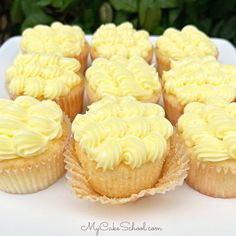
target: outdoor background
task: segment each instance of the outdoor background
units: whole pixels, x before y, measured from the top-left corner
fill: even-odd
[[[37,24],[49,24],[55,20],[70,24],[77,24],[81,26],[86,33],[91,34],[103,23],[113,22],[117,24],[126,21],[130,21],[138,29],[142,28],[147,30],[154,35],[160,35],[168,27],[172,26],[177,28],[181,28],[187,24],[193,24],[211,36],[225,38],[229,40],[236,46],[236,0],[109,0],[105,1],[99,0],[0,0],[0,44],[9,37],[20,34],[25,28],[33,26]]]

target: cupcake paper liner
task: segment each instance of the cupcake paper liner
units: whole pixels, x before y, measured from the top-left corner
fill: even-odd
[[[39,191],[44,189],[48,187],[58,180],[62,176],[63,176],[65,171],[64,164],[64,157],[63,152],[65,151],[65,147],[69,139],[71,133],[70,130],[70,123],[68,118],[65,118],[65,126],[66,132],[63,143],[57,144],[51,143],[49,152],[43,153],[39,157],[34,157],[27,159],[20,158],[20,159],[13,163],[14,160],[11,160],[13,164],[9,164],[3,161],[2,164],[0,161],[0,190],[10,193],[19,194],[31,193]],[[20,162],[19,166],[16,164],[19,160]]]
[[[225,198],[236,198],[236,161],[230,160],[222,162],[205,162],[197,160],[197,159],[192,150],[188,153],[190,154],[189,159],[190,160],[189,165],[189,173],[187,178],[186,183],[193,188],[201,193],[212,197]],[[234,164],[231,163],[234,162]]]
[[[85,42],[85,44],[83,48],[82,49],[81,54],[80,52],[79,56],[75,57],[73,57],[79,61],[81,66],[80,71],[83,75],[84,74],[87,68],[87,64],[89,51],[89,46],[88,42]]]
[[[179,138],[178,134],[176,132],[171,139],[170,150],[166,157],[163,167],[161,176],[155,186],[151,188],[143,190],[136,194],[132,194],[130,197],[124,198],[110,198],[96,193],[90,185],[87,178],[86,179],[85,170],[81,166],[75,154],[74,145],[71,141],[66,148],[66,152],[64,153],[67,173],[66,176],[74,192],[79,199],[87,199],[93,202],[99,202],[103,204],[122,204],[134,201],[140,198],[145,196],[149,196],[157,194],[163,194],[168,191],[172,190],[177,186],[182,185],[184,180],[187,175],[188,165],[188,158],[186,153],[185,148]]]

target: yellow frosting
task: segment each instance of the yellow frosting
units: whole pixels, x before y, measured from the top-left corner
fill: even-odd
[[[207,161],[216,162],[225,160],[232,159],[236,160],[236,103],[225,103],[221,100],[215,97],[215,101],[221,105],[215,105],[213,101],[211,101],[206,104],[201,103],[197,102],[191,103],[186,106],[184,110],[184,114],[179,118],[178,123],[178,130],[182,135],[184,139],[187,146],[193,149],[198,159],[202,161]]]
[[[12,159],[20,157],[26,158],[30,158],[43,152],[47,149],[47,146],[50,141],[61,137],[62,133],[62,124],[63,114],[59,106],[54,102],[49,100],[39,101],[34,98],[25,96],[22,96],[13,101],[6,99],[0,99],[0,160]]]
[[[107,95],[122,96],[132,96],[139,100],[146,100],[151,99],[159,94],[161,90],[161,86],[158,78],[158,74],[153,66],[150,66],[143,58],[138,56],[127,59],[121,56],[114,56],[110,59],[98,58],[94,61],[92,65],[86,72],[86,76],[88,83],[89,87],[93,90],[97,99],[101,99],[103,97]]]
[[[147,31],[142,30],[138,30],[138,31],[134,29],[131,23],[126,22],[117,26],[111,23],[100,26],[94,34],[92,41],[92,46],[100,57],[109,58],[114,55],[121,55],[128,58],[133,56],[139,55],[145,58],[147,58],[150,50],[152,50],[152,45],[149,39],[149,35]]]
[[[143,103],[139,102],[132,97],[120,97],[108,96],[89,106],[89,109],[85,115],[78,114],[72,124],[72,129],[75,139],[84,153],[97,163],[97,168],[108,169],[113,169],[121,163],[123,163],[133,168],[137,168],[147,162],[153,162],[163,157],[168,147],[168,140],[173,132],[173,128],[169,121],[164,118],[164,111],[162,107],[158,105],[149,103]]]
[[[217,49],[213,42],[202,32],[195,27],[190,25],[184,27],[181,31],[173,28],[169,28],[165,31],[163,35],[159,37],[156,43],[157,49],[163,54],[167,56],[171,59],[178,60],[191,56],[204,56],[211,55],[216,57],[218,53]]]
[[[77,73],[80,68],[80,64],[77,59],[63,57],[51,54],[39,54],[18,54],[14,61],[14,64],[8,69],[7,74],[7,80],[10,93],[11,93],[17,96],[22,95],[26,95],[38,98],[54,99],[68,94],[71,89],[81,83],[81,78]]]
[[[31,53],[54,53],[62,55],[68,57],[74,57],[79,55],[85,43],[85,37],[84,33],[80,27],[76,26],[63,25],[62,23],[58,22],[54,22],[51,26],[43,25],[38,25],[33,28],[29,28],[24,31],[22,35],[22,39],[20,44],[21,48],[24,52]]]
[[[181,105],[185,105],[191,102],[206,102],[210,97],[215,95],[219,95],[229,102],[233,101],[236,97],[236,67],[232,65],[219,64],[215,58],[211,56],[207,56],[202,58],[198,57],[187,58],[177,62],[173,62],[171,70],[164,72],[162,77],[163,81],[164,89],[167,94],[174,96]]]

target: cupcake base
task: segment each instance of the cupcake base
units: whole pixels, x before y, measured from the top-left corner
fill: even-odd
[[[85,42],[85,44],[80,54],[78,55],[80,56],[75,57],[73,57],[79,61],[81,66],[80,71],[83,75],[84,74],[87,68],[87,63],[89,51],[89,46],[87,42]]]
[[[171,63],[168,57],[167,57],[160,53],[159,49],[156,48],[155,51],[156,62],[157,66],[157,70],[160,77],[162,77],[163,71],[167,71],[170,70],[171,64]]]
[[[98,193],[91,185],[87,177],[86,172],[87,170],[84,169],[76,156],[76,151],[74,147],[74,143],[70,142],[65,153],[65,158],[67,173],[67,178],[71,184],[72,188],[76,195],[80,199],[88,199],[92,201],[98,201],[104,204],[123,204],[129,202],[134,201],[142,197],[147,196],[154,195],[158,193],[164,193],[175,188],[177,186],[182,184],[187,174],[188,164],[188,159],[184,151],[182,143],[180,142],[177,133],[172,138],[170,142],[170,150],[166,157],[165,161],[162,168],[160,177],[157,181],[152,187],[148,187],[134,194],[124,197],[109,197]]]
[[[190,156],[189,169],[188,176],[186,180],[187,184],[199,192],[212,197],[223,198],[236,198],[236,160],[229,160],[218,162],[205,162],[197,160],[196,156],[194,154],[192,150]]]
[[[91,47],[90,52],[91,60],[94,61],[95,59],[100,57],[100,55],[99,55],[94,47]],[[149,63],[147,64],[152,64],[153,52],[153,47],[148,53],[147,57],[143,58]]]
[[[167,95],[164,91],[163,94],[163,100],[166,113],[166,116],[169,121],[174,125],[177,123],[178,119],[183,113],[184,107],[180,105],[177,101],[177,100],[174,96],[170,95]]]
[[[70,126],[67,118],[63,125],[63,135],[60,139],[51,141],[48,145],[49,145],[47,150],[41,154],[31,158],[20,158],[0,161],[0,190],[10,193],[19,194],[25,194],[30,193],[37,192],[44,189],[48,187],[58,180],[62,176],[63,176],[65,171],[64,166],[64,158],[63,154],[70,135]]]

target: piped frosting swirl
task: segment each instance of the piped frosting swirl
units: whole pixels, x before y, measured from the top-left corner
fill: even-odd
[[[178,123],[178,131],[181,133],[186,145],[191,148],[192,148],[196,155],[199,160],[204,161],[217,162],[227,160],[236,160],[236,103],[228,103],[223,100],[219,97],[215,97],[214,100],[218,102],[216,106],[214,102],[210,101],[206,104],[201,103],[197,102],[191,103],[186,106],[184,110],[184,114],[179,118]]]
[[[7,81],[9,92],[16,96],[26,95],[38,98],[54,99],[68,94],[70,90],[81,83],[81,78],[77,73],[80,68],[80,64],[77,59],[63,57],[51,54],[38,54],[30,53],[28,54],[18,54],[15,59],[13,65],[8,69],[7,74]]]
[[[236,97],[236,67],[232,65],[223,64],[219,64],[215,58],[211,56],[201,58],[199,57],[186,58],[177,62],[175,61],[172,62],[171,70],[164,72],[162,77],[164,90],[168,95],[174,96],[181,105],[185,105],[191,102],[205,102],[212,96],[218,95],[225,99],[225,100],[229,102],[233,101]]]
[[[51,26],[43,25],[38,25],[32,28],[29,28],[24,31],[22,35],[22,39],[20,43],[21,48],[24,52],[31,53],[52,53],[57,54],[68,57],[74,57],[79,56],[85,44],[85,37],[84,33],[80,27],[78,26],[63,25],[62,23],[58,22],[54,22]]]
[[[13,101],[6,99],[0,99],[0,160],[12,159],[21,157],[24,158],[31,158],[47,150],[47,146],[50,141],[61,137],[62,133],[62,126],[63,114],[59,106],[54,102],[49,100],[39,101],[34,98],[25,96],[22,96]]]
[[[105,170],[109,169],[113,169],[121,163],[123,163],[133,168],[137,168],[147,162],[153,162],[159,159],[163,158],[168,148],[168,140],[173,132],[173,128],[169,121],[164,118],[164,111],[162,107],[158,105],[149,103],[142,103],[136,100],[132,97],[120,97],[108,96],[89,106],[87,113],[83,115],[78,114],[72,124],[72,131],[74,134],[74,138],[82,150],[86,155],[97,163],[97,168],[101,168]]]
[[[180,31],[176,29],[172,28],[167,29],[162,36],[158,37],[156,44],[157,49],[160,53],[169,57],[170,59],[177,60],[192,56],[206,56],[211,55],[217,57],[218,53],[217,49],[213,42],[202,32],[195,27],[191,25],[187,25]]]
[[[152,49],[152,45],[149,39],[149,33],[144,30],[135,30],[130,22],[126,22],[117,26],[112,23],[101,25],[94,34],[92,40],[92,48],[94,48],[99,57],[109,58],[114,55],[119,55],[123,56],[127,58],[138,55],[144,57],[142,58],[147,58],[149,53]]]
[[[143,58],[138,56],[127,59],[121,56],[114,56],[110,59],[98,58],[93,61],[92,65],[86,72],[86,78],[88,82],[88,85],[96,95],[97,100],[107,95],[122,96],[132,96],[139,100],[143,101],[152,99],[156,97],[157,102],[159,95],[161,91],[161,86],[158,78],[158,74],[153,66],[149,65]]]

